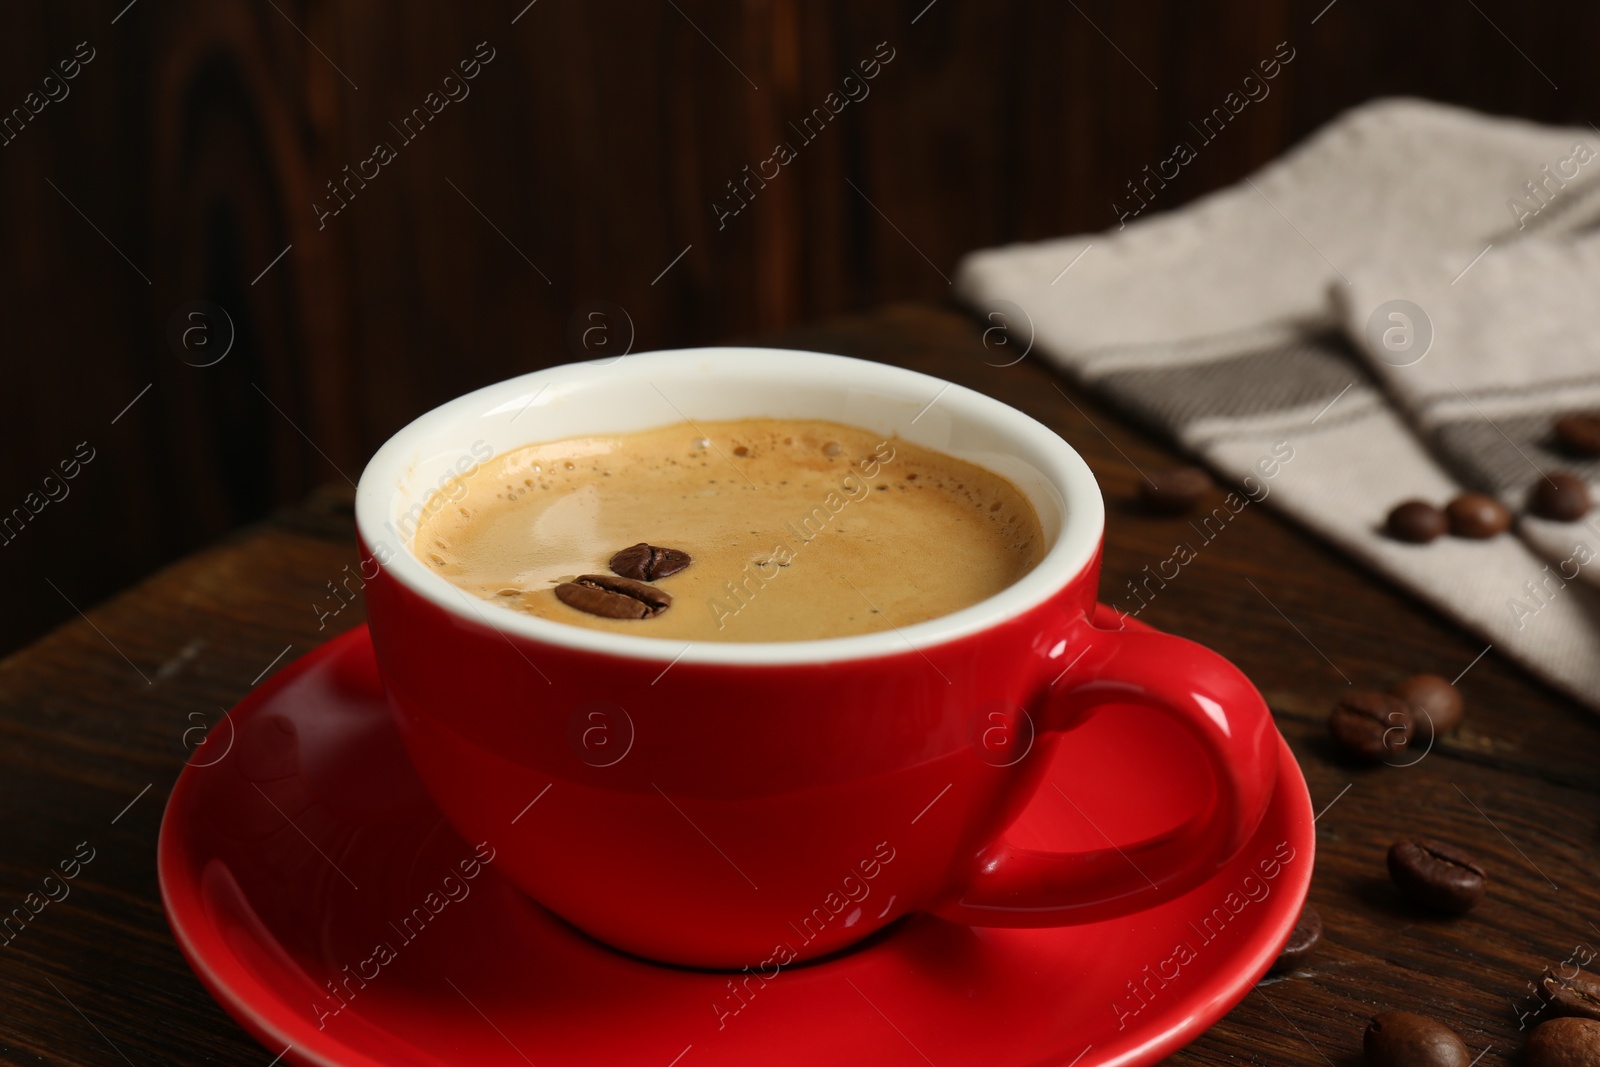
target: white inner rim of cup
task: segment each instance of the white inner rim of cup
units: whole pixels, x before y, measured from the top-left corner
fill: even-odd
[[[817,663],[898,654],[955,640],[1031,609],[1055,594],[1087,565],[1096,551],[1105,519],[1098,484],[1080,456],[1049,428],[1005,404],[941,379],[871,361],[793,350],[725,347],[633,354],[609,362],[567,364],[512,379],[464,395],[417,418],[382,446],[363,471],[356,497],[357,527],[370,550],[388,557],[383,567],[408,589],[454,615],[540,643],[644,660],[749,665]],[[459,477],[477,464],[532,443],[648,429],[679,423],[757,417],[831,420],[903,439],[985,467],[1011,480],[1033,503],[1050,548],[1031,572],[999,593],[960,611],[896,629],[844,637],[787,642],[703,642],[616,634],[530,616],[468,594],[429,569],[411,553],[411,542],[422,516],[461,500]]]

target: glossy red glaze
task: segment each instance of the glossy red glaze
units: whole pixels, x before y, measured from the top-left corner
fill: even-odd
[[[1232,664],[1195,644],[1155,632],[1097,630],[1090,621],[1098,578],[1098,553],[1065,586],[1034,608],[942,644],[823,664],[703,664],[599,653],[497,630],[463,595],[461,610],[447,610],[381,569],[364,590],[380,668],[403,740],[422,780],[462,836],[494,845],[497,868],[546,907],[602,941],[643,957],[696,966],[755,967],[832,953],[911,912],[926,911],[976,926],[1034,926],[1093,921],[1149,908],[1211,877],[1254,832],[1273,790],[1278,738],[1262,698]],[[1195,789],[1189,812],[1128,847],[1055,855],[997,843],[1002,832],[1028,802],[1054,749],[1108,702],[1156,707],[1196,740],[1220,787]],[[1116,802],[1140,811],[1151,784],[1136,774],[1115,784]]]
[[[1232,861],[1194,890],[1128,918],[1034,930],[972,929],[924,915],[909,917],[849,951],[814,963],[757,968],[735,975],[656,965],[607,950],[533,903],[506,878],[504,846],[482,849],[457,837],[418,779],[394,729],[366,631],[361,627],[293,663],[255,690],[192,757],[168,801],[157,863],[163,902],[179,945],[211,993],[283,1063],[324,1067],[513,1067],[616,1063],[809,1067],[819,1064],[1126,1067],[1157,1062],[1199,1034],[1238,1001],[1277,956],[1304,899],[1313,863],[1313,811],[1288,747],[1276,741],[1277,790],[1253,837]],[[1146,708],[1107,706],[1063,744],[1029,754],[1043,788],[1006,832],[1017,847],[1066,852],[1132,844],[1185,820],[1209,785],[1196,742]],[[900,854],[869,885],[868,906],[885,900]],[[902,835],[909,841],[953,797],[954,787]],[[555,795],[555,787],[514,825],[521,827]],[[1099,626],[1118,625],[1109,609],[1100,608]],[[1127,803],[1129,782],[1139,782],[1139,803]]]

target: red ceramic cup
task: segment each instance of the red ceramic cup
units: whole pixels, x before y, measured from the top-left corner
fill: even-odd
[[[831,355],[762,349],[721,348],[638,354],[605,365],[565,365],[481,389],[422,416],[387,442],[365,469],[356,500],[370,621],[383,682],[412,761],[446,815],[466,840],[494,848],[494,865],[537,901],[603,942],[646,958],[695,966],[772,968],[839,949],[914,911],[974,926],[1052,926],[1095,921],[1147,909],[1206,880],[1250,838],[1274,788],[1277,736],[1262,698],[1235,666],[1181,637],[1092,627],[1105,514],[1089,467],[1059,436],[1021,412],[962,387],[898,368]],[[408,550],[417,522],[437,508],[463,505],[465,472],[524,443],[706,420],[754,416],[822,418],[851,423],[971,461],[1007,477],[1031,499],[1051,547],[1030,574],[995,596],[945,617],[875,634],[782,643],[695,643],[607,633],[533,618],[466,595],[424,567]],[[1197,741],[1215,781],[1186,821],[1146,840],[1084,853],[1046,853],[1008,845],[1004,831],[1035,790],[1050,752],[1102,705],[1154,707]],[[1140,782],[1128,781],[1119,803],[1141,805]]]

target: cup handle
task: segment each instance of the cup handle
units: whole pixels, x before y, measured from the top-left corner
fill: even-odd
[[[1228,862],[1253,835],[1276,785],[1278,733],[1262,697],[1244,675],[1223,657],[1189,640],[1147,629],[1102,630],[1086,627],[1091,646],[1074,672],[1083,682],[1045,696],[1040,731],[1069,732],[1105,704],[1136,704],[1159,710],[1200,743],[1212,772],[1216,791],[1212,803],[1178,826],[1138,842],[1078,853],[1047,852],[1014,847],[1002,841],[988,845],[974,857],[964,884],[931,913],[954,922],[981,927],[1036,927],[1074,925],[1116,917],[1155,906],[1194,888]]]

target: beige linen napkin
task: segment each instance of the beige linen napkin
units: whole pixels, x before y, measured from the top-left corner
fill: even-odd
[[[1474,542],[1447,537],[1423,546],[1398,543],[1380,532],[1388,508],[1410,496],[1445,502],[1463,488],[1451,470],[1432,456],[1339,327],[1397,284],[1382,279],[1352,284],[1361,270],[1464,269],[1487,244],[1497,244],[1465,277],[1511,246],[1558,238],[1587,222],[1599,205],[1600,159],[1582,165],[1562,189],[1532,185],[1571,160],[1576,143],[1600,147],[1595,130],[1544,127],[1415,100],[1381,100],[1350,111],[1253,176],[1171,213],[1145,215],[1107,232],[973,253],[958,267],[957,292],[981,312],[1009,300],[1031,319],[1036,351],[1135,415],[1170,434],[1257,500],[1265,500],[1475,631],[1500,651],[1589,705],[1600,708],[1600,597],[1575,582],[1544,603],[1534,620],[1514,617],[1505,603],[1542,575],[1546,560],[1515,535]],[[1189,549],[1198,554],[1231,517],[1226,507],[1202,520]],[[1114,604],[1133,611],[1159,590],[1146,580]]]
[[[1600,233],[1586,231],[1573,235],[1551,235],[1490,249],[1464,274],[1447,262],[1371,266],[1352,272],[1352,284],[1334,291],[1349,334],[1386,390],[1424,438],[1466,485],[1498,495],[1519,514],[1518,531],[1546,560],[1546,569],[1506,597],[1505,610],[1528,628],[1548,601],[1574,580],[1600,585],[1600,511],[1575,522],[1557,522],[1527,513],[1528,493],[1555,471],[1574,473],[1600,491],[1600,459],[1570,456],[1560,448],[1551,430],[1554,417],[1575,412],[1600,410]],[[1407,352],[1385,344],[1382,322],[1422,332]],[[1404,320],[1387,319],[1402,299]]]

